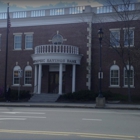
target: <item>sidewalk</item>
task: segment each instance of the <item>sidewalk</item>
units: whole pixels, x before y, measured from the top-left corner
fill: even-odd
[[[0,102],[0,107],[46,107],[51,108],[49,107],[56,108],[84,108],[95,109],[97,108],[95,103],[91,104],[93,103],[90,104],[86,103],[88,104],[84,103],[39,103],[23,102]],[[135,110],[140,110],[140,105],[134,104],[114,104],[106,103],[105,107],[101,109],[120,109]]]

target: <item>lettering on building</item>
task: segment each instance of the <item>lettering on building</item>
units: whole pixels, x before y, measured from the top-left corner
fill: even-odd
[[[34,63],[45,63],[45,59],[40,59],[42,60],[35,60]]]
[[[76,60],[73,60],[67,59],[67,63],[69,63],[76,64]]]

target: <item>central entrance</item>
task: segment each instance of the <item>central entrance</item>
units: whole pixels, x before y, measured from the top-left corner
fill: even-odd
[[[59,72],[49,72],[49,93],[55,93],[53,94],[57,93],[56,94],[59,92]],[[63,75],[62,80],[63,80],[62,87],[62,92],[65,93],[65,72],[63,72]]]

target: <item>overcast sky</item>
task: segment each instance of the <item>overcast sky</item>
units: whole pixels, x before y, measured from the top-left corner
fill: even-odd
[[[100,6],[104,5],[106,0],[0,0],[0,12],[6,12],[7,8],[7,4],[9,1],[10,5],[10,11],[15,11],[28,10],[39,9],[56,8],[63,7],[80,6],[91,5],[93,7]],[[133,1],[140,1],[140,0],[130,0]],[[115,2],[117,1],[115,0],[114,0]],[[121,0],[116,0],[119,1]]]

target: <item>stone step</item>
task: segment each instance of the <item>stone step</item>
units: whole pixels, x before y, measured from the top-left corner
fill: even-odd
[[[35,94],[30,98],[29,102],[56,102],[60,95],[56,94]]]

